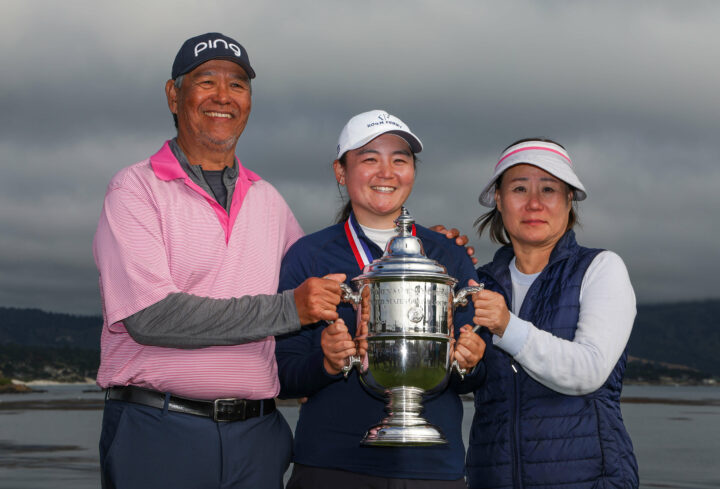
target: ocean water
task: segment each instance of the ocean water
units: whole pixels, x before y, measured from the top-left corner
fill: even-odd
[[[17,395],[0,394],[0,489],[95,489],[99,487],[97,446],[100,434],[102,395],[100,391],[86,392],[91,386],[47,386],[45,393]],[[625,386],[622,409],[626,425],[632,438],[640,469],[641,488],[716,489],[720,487],[720,387]],[[465,403],[464,432],[467,441],[473,410],[472,403]],[[281,410],[293,428],[297,420],[298,408],[283,406]],[[57,402],[64,403],[59,410]]]

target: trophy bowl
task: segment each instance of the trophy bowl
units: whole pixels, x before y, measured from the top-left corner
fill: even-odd
[[[414,221],[404,207],[396,222],[398,235],[390,240],[382,257],[367,265],[362,274],[351,281],[357,292],[343,284],[344,300],[352,303],[357,310],[358,337],[367,339],[367,359],[351,357],[344,371],[346,376],[353,367],[358,367],[363,384],[372,391],[386,397],[388,416],[378,424],[370,428],[360,444],[369,446],[418,446],[448,444],[441,431],[421,416],[423,396],[445,389],[453,366],[461,376],[465,373],[453,360],[453,311],[457,305],[467,305],[467,295],[482,290],[483,286],[467,287],[455,294],[454,287],[458,281],[447,274],[444,266],[426,257],[421,240],[411,234]]]

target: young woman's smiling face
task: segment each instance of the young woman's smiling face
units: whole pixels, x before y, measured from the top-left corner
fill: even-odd
[[[368,227],[379,229],[386,229],[394,227],[394,219],[399,215],[401,207],[410,195],[414,183],[415,171],[414,157],[408,143],[401,137],[386,133],[374,139],[360,148],[348,151],[345,155],[345,165],[337,160],[333,163],[337,181],[342,185],[346,185],[354,213],[359,223]]]

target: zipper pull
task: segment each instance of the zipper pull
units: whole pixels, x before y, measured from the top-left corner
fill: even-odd
[[[518,372],[518,371],[513,361],[511,361],[511,367],[514,373],[517,374]]]

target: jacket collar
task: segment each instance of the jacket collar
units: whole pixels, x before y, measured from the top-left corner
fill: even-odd
[[[506,245],[497,250],[491,262],[483,266],[481,270],[489,274],[497,281],[509,290],[511,290],[511,284],[509,268],[510,262],[515,255],[511,245]],[[543,270],[543,272],[553,265],[565,259],[573,253],[574,253],[578,245],[577,244],[574,231],[571,229],[564,234],[556,244],[551,253],[549,261]]]
[[[151,165],[155,174],[159,179],[167,181],[177,179],[185,179],[189,177],[183,169],[172,152],[169,145],[170,141],[168,139],[164,144],[159,151],[150,157]],[[238,173],[238,181],[250,182],[257,181],[261,179],[257,174],[243,167],[237,156],[235,159]]]
[[[365,233],[358,221],[353,211],[351,211],[347,221],[359,240],[363,240],[364,246],[360,243],[355,244],[363,247],[368,255],[369,262],[383,255],[383,250],[379,248],[377,244],[370,239]]]
[[[230,204],[229,213],[211,196],[204,189],[194,182],[182,167],[172,152],[167,140],[160,150],[149,159],[154,173],[161,180],[167,181],[182,179],[186,186],[203,197],[214,211],[225,233],[226,243],[230,241],[231,232],[245,197],[254,181],[262,180],[259,176],[253,172],[244,168],[236,157],[238,175]]]

